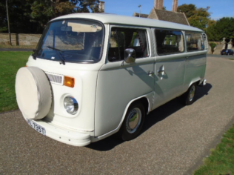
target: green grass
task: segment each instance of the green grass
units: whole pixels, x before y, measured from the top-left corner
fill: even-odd
[[[229,58],[230,60],[234,60],[234,58]]]
[[[17,52],[5,51],[1,51],[0,54],[0,112],[4,112],[6,111],[18,109],[17,102],[16,104],[15,87],[15,77],[18,69],[21,67],[25,66],[29,56],[32,52]]]
[[[204,159],[204,165],[202,165],[199,169],[195,171],[194,175],[234,175],[234,126],[233,124],[232,128],[227,131],[223,136],[221,143],[218,144],[214,150],[211,150],[211,155],[208,157]]]

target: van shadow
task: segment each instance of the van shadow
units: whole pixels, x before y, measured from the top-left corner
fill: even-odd
[[[181,103],[181,98],[178,97],[159,107],[152,111],[146,118],[143,129],[142,128],[141,134],[148,130],[149,129],[154,125],[168,117],[172,114],[186,106]],[[101,151],[107,151],[112,149],[118,145],[124,142],[116,137],[116,135],[113,135],[103,140],[96,142],[89,144],[91,145],[85,146],[88,148]],[[195,98],[196,98],[195,101],[197,101],[201,98],[206,95],[208,95],[208,93],[212,87],[212,85],[210,84],[206,84],[206,86],[202,87],[198,87],[197,90]]]

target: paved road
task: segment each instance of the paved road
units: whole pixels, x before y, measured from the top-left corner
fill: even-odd
[[[190,106],[182,106],[177,99],[172,101],[153,111],[147,118],[143,133],[139,137],[132,141],[126,142],[121,142],[112,137],[106,139],[100,142],[94,143],[87,147],[74,147],[63,144],[43,136],[38,133],[29,127],[23,119],[19,111],[0,114],[0,174],[100,174],[158,174],[156,175],[165,174],[175,175],[184,174],[192,174],[193,170],[202,163],[202,159],[209,154],[209,150],[215,146],[220,140],[221,136],[231,125],[234,121],[234,100],[233,96],[234,92],[234,62],[226,59],[214,58],[209,57],[207,65],[207,72],[206,77],[209,83],[203,88],[199,88],[196,102]]]
[[[231,59],[229,58],[234,58],[234,55],[214,55],[208,54],[209,57],[213,57],[222,58]]]

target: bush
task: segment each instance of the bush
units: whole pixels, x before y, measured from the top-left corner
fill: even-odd
[[[210,44],[212,55],[214,51],[215,46],[216,48],[216,43],[210,43],[209,46]]]

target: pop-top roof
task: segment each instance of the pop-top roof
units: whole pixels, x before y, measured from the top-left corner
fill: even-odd
[[[72,14],[61,16],[51,20],[51,21],[56,20],[64,19],[69,18],[76,18],[91,19],[99,21],[105,24],[115,24],[130,25],[139,26],[156,27],[163,28],[174,29],[185,30],[202,32],[202,30],[197,28],[185,25],[175,23],[164,21],[159,20],[142,18],[126,16],[117,15],[113,14],[95,13],[74,13]]]

